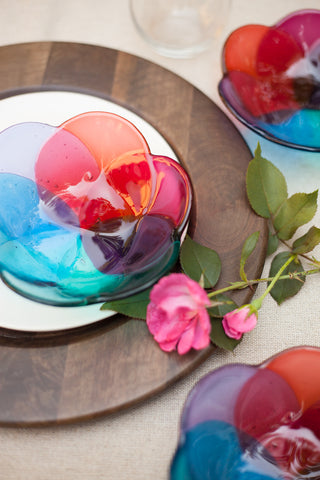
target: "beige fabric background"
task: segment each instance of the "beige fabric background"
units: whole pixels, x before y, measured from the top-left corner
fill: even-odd
[[[261,311],[257,328],[247,336],[234,353],[216,353],[192,374],[160,395],[132,409],[109,417],[75,425],[40,429],[0,428],[0,480],[75,480],[119,479],[126,480],[166,479],[171,458],[174,452],[179,433],[179,417],[188,392],[202,376],[222,364],[235,362],[258,363],[287,347],[304,344],[320,346],[319,313],[320,277],[310,277],[305,288],[299,295],[279,308],[271,298],[267,298]],[[130,18],[127,0],[0,0],[0,45],[30,41],[55,40],[90,43],[123,50],[156,62],[182,76],[200,89],[223,108],[217,92],[217,84],[220,77],[220,56],[222,44],[227,34],[237,27],[249,23],[271,24],[290,12],[300,8],[318,8],[320,0],[233,0],[232,6],[223,35],[213,43],[209,51],[191,60],[173,60],[162,57],[152,51],[137,34]],[[303,188],[312,189],[320,183],[320,169],[318,178],[300,177],[304,182]],[[295,177],[294,173],[289,180],[289,189],[293,188]]]

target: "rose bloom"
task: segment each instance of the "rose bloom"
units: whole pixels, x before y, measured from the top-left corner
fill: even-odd
[[[185,354],[192,348],[199,350],[208,346],[210,342],[210,333],[211,327],[210,318],[208,313],[206,307],[210,305],[210,301],[204,289],[196,282],[184,274],[174,273],[162,278],[153,288],[150,294],[150,302],[147,309],[147,316],[146,320],[149,329],[162,350],[167,351],[177,350],[179,354]]]
[[[257,311],[249,305],[245,305],[224,315],[222,322],[223,327],[226,334],[228,336],[235,339],[240,339],[244,333],[251,331],[256,325],[257,321]]]

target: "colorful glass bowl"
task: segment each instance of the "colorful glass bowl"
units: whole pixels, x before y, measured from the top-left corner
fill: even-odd
[[[205,376],[194,388],[188,396],[182,415],[180,441],[171,466],[170,480],[228,480],[315,479],[320,477],[320,348],[312,347],[297,347],[285,351],[275,356],[258,366],[239,364],[233,364],[222,367]]]
[[[191,185],[188,175],[179,163],[170,158],[150,153],[146,140],[133,124],[118,115],[105,112],[88,112],[75,117],[56,127],[41,123],[22,123],[14,125],[0,133],[0,270],[2,279],[14,290],[34,300],[55,305],[80,305],[113,299],[136,293],[152,284],[172,267],[177,260],[180,244],[180,237],[187,224],[191,206]]]
[[[218,87],[221,98],[238,120],[264,137],[284,145],[311,151],[320,151],[320,10],[307,9],[294,12],[287,16],[271,27],[262,25],[246,25],[237,29],[227,38],[223,50],[222,59],[223,77]]]

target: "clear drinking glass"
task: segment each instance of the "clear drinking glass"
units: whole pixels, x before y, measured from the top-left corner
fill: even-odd
[[[149,0],[130,0],[130,8],[132,17],[137,29],[144,39],[159,53],[165,56],[176,58],[189,58],[207,49],[212,41],[220,35],[224,27],[230,7],[231,0],[156,0],[156,2]]]

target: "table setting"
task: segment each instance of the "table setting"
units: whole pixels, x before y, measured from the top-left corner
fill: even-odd
[[[187,24],[156,24],[167,7],[137,0],[83,2],[51,0],[31,3],[2,0],[0,43],[0,197],[0,258],[1,272],[0,373],[0,479],[78,479],[213,478],[317,478],[319,467],[320,334],[318,330],[319,214],[317,207],[320,149],[318,129],[319,41],[320,12],[316,1],[263,1],[254,6],[246,0],[173,2],[189,14],[196,2],[206,28],[200,32]],[[184,332],[175,317],[158,310],[161,302],[175,297],[174,289],[188,288],[190,308],[198,312],[198,322]]]

